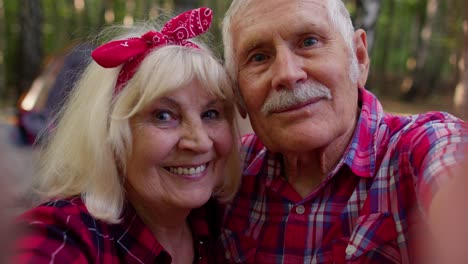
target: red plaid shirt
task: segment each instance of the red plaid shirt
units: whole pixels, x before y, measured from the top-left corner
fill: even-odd
[[[77,263],[150,263],[167,264],[171,263],[171,258],[161,245],[135,212],[133,208],[129,205],[124,213],[122,222],[118,224],[111,224],[95,219],[88,212],[80,198],[72,198],[68,199],[52,201],[30,210],[20,217],[20,222],[27,225],[25,234],[18,239],[16,252],[12,263],[64,263],[68,264]],[[215,215],[208,215],[213,212],[207,208],[215,208],[214,201],[210,201],[206,206],[192,211],[189,217],[189,221],[194,239],[196,256],[194,263],[200,264],[215,263],[211,258],[212,252],[207,251],[212,249],[217,235],[213,233],[211,227],[217,226],[208,224],[207,219],[216,219]]]
[[[242,186],[235,200],[227,206],[221,236],[221,240],[226,250],[224,258],[231,263],[414,263],[418,255],[414,249],[415,229],[428,228],[420,219],[425,216],[434,193],[452,176],[446,173],[445,168],[463,159],[462,143],[468,141],[467,124],[449,114],[436,112],[406,117],[385,114],[378,100],[368,91],[361,89],[359,93],[360,115],[354,135],[342,158],[334,169],[312,193],[303,199],[298,194],[282,176],[282,155],[269,152],[254,134],[243,136],[244,171]]]

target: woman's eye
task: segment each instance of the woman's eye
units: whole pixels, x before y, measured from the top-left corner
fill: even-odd
[[[202,114],[202,119],[212,120],[214,119],[218,119],[220,115],[220,112],[216,110],[212,109],[207,111]]]
[[[303,40],[303,46],[306,47],[310,47],[315,45],[318,41],[316,38],[310,37]]]
[[[167,122],[175,119],[171,113],[167,111],[157,111],[155,114],[155,119],[158,121]]]

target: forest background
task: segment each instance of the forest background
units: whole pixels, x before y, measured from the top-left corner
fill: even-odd
[[[468,76],[468,5],[465,0],[344,0],[350,11],[356,28],[363,28],[367,31],[371,64],[370,77],[366,87],[382,99],[385,108],[395,112],[414,112],[430,110],[442,110],[451,112],[467,120],[468,116]],[[222,52],[222,44],[220,32],[222,18],[231,1],[227,0],[0,0],[0,83],[0,108],[13,107],[39,74],[50,57],[65,53],[72,44],[88,41],[105,27],[114,24],[123,24],[128,25],[139,21],[156,18],[162,9],[177,13],[196,7],[205,6],[214,9],[214,21],[211,31],[216,47]]]

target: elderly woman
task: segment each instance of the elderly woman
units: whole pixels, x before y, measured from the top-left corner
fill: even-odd
[[[235,109],[231,84],[222,66],[209,50],[189,39],[207,31],[213,14],[206,7],[186,12],[167,22],[160,31],[139,28],[132,34],[99,47],[91,54],[95,61],[88,66],[77,85],[41,155],[42,161],[40,186],[49,201],[26,212],[20,219],[28,225],[28,232],[21,236],[16,247],[14,263],[211,263],[209,250],[213,250],[218,224],[217,201],[225,201],[233,196],[240,180],[237,127],[234,120]]]

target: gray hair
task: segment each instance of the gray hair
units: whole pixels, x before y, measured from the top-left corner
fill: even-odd
[[[239,18],[246,9],[256,1],[254,0],[233,0],[223,20],[222,34],[224,46],[224,51],[225,65],[227,72],[237,88],[237,62],[234,55],[234,50],[232,36],[233,33],[232,28],[233,21]],[[330,21],[343,38],[350,52],[350,53],[355,50],[353,39],[354,29],[348,10],[341,0],[327,0],[327,8]],[[352,57],[350,62],[351,66],[349,75],[353,83],[357,82],[357,77],[359,69],[357,67],[357,59]]]

